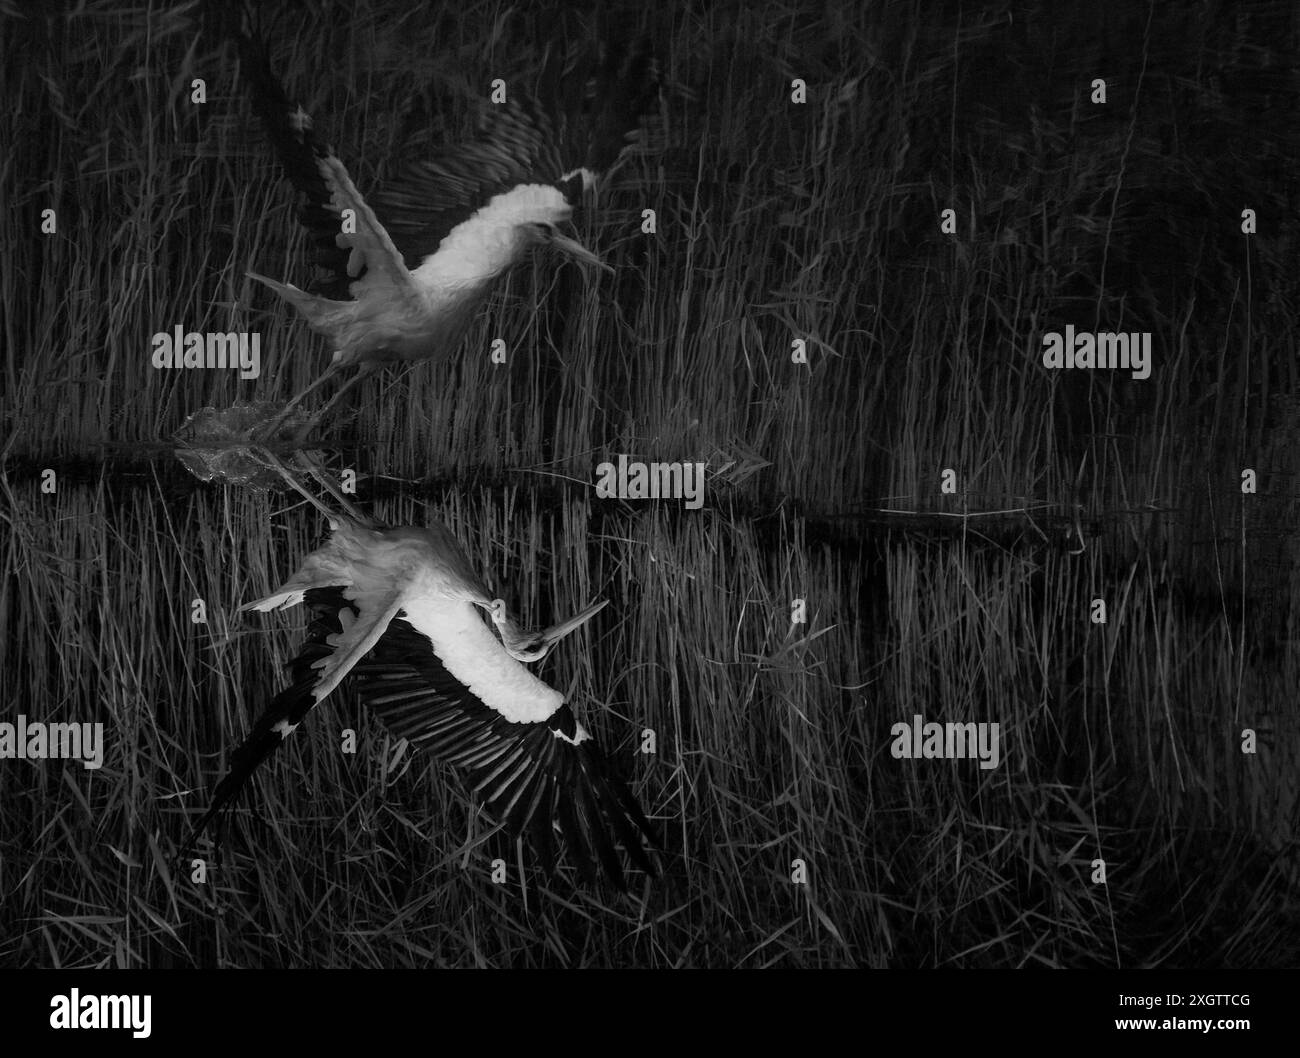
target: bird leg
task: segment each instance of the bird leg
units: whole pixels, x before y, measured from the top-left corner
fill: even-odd
[[[315,466],[309,461],[304,453],[298,452],[296,456],[298,464],[309,472],[347,513],[352,519],[367,528],[375,528],[372,520],[360,512],[341,491],[322,467]]]
[[[261,447],[253,449],[254,454],[260,454],[264,464],[276,470],[290,486],[319,511],[327,517],[333,517],[333,513],[317,498],[306,490],[296,475],[290,472],[277,455],[268,449]]]
[[[295,436],[295,442],[300,444],[304,441],[307,434],[320,422],[339,399],[369,372],[367,368],[371,365],[364,365],[353,377],[344,382],[326,404],[311,417]]]
[[[270,442],[274,440],[275,434],[291,413],[302,401],[306,397],[335,375],[341,367],[336,363],[332,363],[320,376],[291,399],[287,404],[263,431],[261,439],[265,442]],[[300,440],[304,431],[300,431],[295,440]]]
[[[320,484],[354,521],[366,528],[373,528],[373,522],[356,508],[336,487],[321,467],[313,464],[302,452],[295,453],[295,462],[298,469],[310,475]],[[278,472],[288,484],[331,522],[336,518],[336,512],[329,508],[304,488],[297,474],[291,472],[274,452],[261,446],[252,449],[255,455],[260,454],[263,463]]]

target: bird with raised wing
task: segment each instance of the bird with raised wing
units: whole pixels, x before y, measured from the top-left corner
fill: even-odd
[[[307,604],[313,616],[304,646],[292,664],[290,685],[276,695],[233,756],[229,771],[216,788],[211,805],[195,826],[190,845],[314,708],[350,677],[361,699],[391,733],[462,772],[475,800],[511,835],[526,837],[548,875],[556,865],[555,833],[557,829],[583,876],[593,878],[596,863],[620,889],[626,885],[619,844],[633,864],[648,875],[655,874],[648,850],[658,845],[652,826],[624,782],[617,777],[561,693],[533,675],[520,660],[537,660],[602,607],[602,602],[540,633],[519,629],[474,572],[464,551],[446,527],[371,529],[335,515],[330,541],[307,556],[298,572],[273,593],[242,608],[266,611]],[[500,642],[479,613],[486,610],[503,635]]]
[[[255,107],[296,190],[306,198],[299,217],[311,233],[318,266],[325,272],[312,291],[249,272],[296,307],[313,329],[327,337],[334,348],[331,367],[292,401],[286,414],[321,383],[346,367],[368,369],[385,362],[421,360],[450,353],[500,278],[538,245],[553,246],[579,261],[610,271],[600,258],[560,229],[570,224],[574,208],[637,140],[643,117],[658,93],[656,67],[646,50],[608,46],[584,55],[566,72],[561,48],[550,50],[534,92],[509,91],[504,102],[482,105],[476,138],[408,160],[392,185],[366,199],[360,194],[339,158],[314,138],[312,118],[285,93],[255,37],[241,30],[236,35]],[[354,376],[300,432],[300,438],[355,380]]]

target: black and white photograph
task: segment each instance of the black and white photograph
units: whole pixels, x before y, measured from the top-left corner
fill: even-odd
[[[37,970],[830,969],[1115,972],[1127,990],[1088,1011],[1111,1035],[1252,1033],[1247,973],[1300,966],[1300,9],[1285,0],[936,0],[580,2],[0,0],[0,968]],[[98,998],[90,975],[31,1015],[52,1031],[143,1033],[143,1007]],[[1227,973],[1216,1010],[1145,982],[1140,970]]]

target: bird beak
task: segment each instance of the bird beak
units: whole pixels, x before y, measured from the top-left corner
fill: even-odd
[[[574,631],[596,614],[607,604],[608,600],[600,600],[569,619],[548,628],[542,634],[543,640],[550,646]]]
[[[603,600],[590,606],[568,620],[556,624],[538,634],[521,628],[510,618],[505,609],[504,600],[497,599],[490,602],[476,600],[475,604],[488,611],[490,618],[497,627],[503,646],[509,655],[519,661],[530,663],[539,661],[546,656],[558,641],[578,628],[606,605],[607,600]]]
[[[554,232],[550,239],[550,243],[582,263],[588,264],[612,274],[615,270],[576,240]]]

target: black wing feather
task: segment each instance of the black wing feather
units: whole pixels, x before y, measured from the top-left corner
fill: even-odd
[[[527,825],[532,847],[547,877],[553,875],[556,867],[556,851],[554,839],[554,813],[552,809],[552,788],[539,779],[531,805],[524,816],[526,820],[531,814],[531,822]]]
[[[612,167],[640,131],[641,120],[658,95],[657,67],[643,42],[631,52],[618,44],[585,53],[567,73],[561,48],[549,50],[531,93],[508,87],[505,103],[481,105],[476,136],[467,142],[443,147],[435,156],[406,164],[390,186],[374,195],[372,207],[403,254],[413,261],[435,252],[448,233],[494,197],[522,183],[557,184],[564,174],[584,167],[598,174]],[[572,205],[577,203],[581,184],[563,188]]]
[[[344,597],[342,588],[308,590],[303,599],[312,614],[305,643],[289,666],[291,683],[275,696],[243,742],[232,754],[229,770],[214,791],[211,805],[194,827],[188,844],[191,848],[212,820],[236,798],[256,769],[282,745],[284,738],[274,727],[283,721],[296,726],[318,704],[311,695],[321,676],[314,664],[332,654],[333,648],[326,640],[328,636],[339,634],[342,630],[339,614],[345,608],[357,611]]]
[[[338,245],[336,239],[340,231],[340,217],[331,207],[331,195],[317,162],[320,158],[330,156],[333,151],[316,140],[310,116],[290,98],[273,72],[265,50],[256,36],[242,28],[233,28],[232,32],[238,48],[242,74],[248,84],[253,107],[265,129],[288,180],[303,199],[297,217],[309,233],[316,273],[310,286],[311,291],[336,300],[350,299],[349,284],[358,277],[349,275],[347,269],[351,251]]]
[[[567,845],[585,877],[593,877],[593,853],[609,877],[622,888],[625,879],[610,832],[617,836],[638,868],[655,874],[643,845],[659,846],[654,831],[623,782],[609,772],[606,762],[591,740],[575,745],[554,735],[555,730],[574,738],[578,726],[569,705],[562,705],[546,723],[513,723],[491,709],[450,674],[437,657],[428,638],[399,616],[352,674],[362,699],[390,731],[462,771],[474,798],[513,835],[530,835],[541,864],[549,870],[555,861],[550,823],[557,818]]]
[[[552,145],[548,145],[534,110],[526,102],[507,96],[507,102],[485,109],[475,139],[441,149],[435,157],[407,163],[390,185],[372,195],[372,208],[403,255],[415,263],[434,253],[448,233],[496,196],[522,183],[551,183],[561,175]]]
[[[619,888],[626,888],[620,861],[604,824],[603,813],[597,798],[595,785],[579,757],[574,763],[583,780],[575,785],[581,799],[580,813],[589,843],[595,851],[606,874],[613,879]]]
[[[595,876],[592,851],[580,822],[576,808],[577,797],[557,796],[555,800],[556,815],[561,832],[575,859],[581,876],[589,884],[594,884]],[[572,760],[565,759],[558,770],[562,781],[572,789]]]
[[[642,121],[656,103],[659,95],[658,67],[644,38],[631,48],[621,42],[609,42],[601,47],[601,55],[587,81],[581,128],[586,135],[583,141],[568,148],[572,157],[580,157],[582,165],[600,174],[611,169],[640,135]]]

